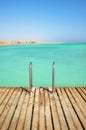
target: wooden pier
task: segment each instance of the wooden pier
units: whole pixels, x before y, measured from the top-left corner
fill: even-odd
[[[31,94],[27,91],[24,90],[20,88],[0,88],[0,130],[86,130],[86,87],[82,87],[74,88],[71,87],[67,88],[55,88],[55,92],[51,93],[52,88],[47,89],[39,88],[34,88],[32,89],[33,93]]]

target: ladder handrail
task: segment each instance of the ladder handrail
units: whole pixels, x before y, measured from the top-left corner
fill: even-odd
[[[32,84],[32,62],[30,62],[29,67],[29,80],[30,92],[31,90],[33,85]]]
[[[53,62],[52,67],[52,91],[54,91],[55,83],[55,62]]]

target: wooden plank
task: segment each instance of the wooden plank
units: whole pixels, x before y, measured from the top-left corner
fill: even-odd
[[[20,114],[22,107],[23,102],[25,97],[25,92],[23,91],[20,98],[19,102],[17,107],[13,118],[11,124],[9,128],[9,130],[15,130],[17,126]],[[23,111],[24,111],[24,110],[23,109]]]
[[[4,89],[1,89],[0,87],[0,96],[1,94]]]
[[[76,89],[79,93],[85,102],[86,102],[86,96],[80,88],[76,88]]]
[[[23,104],[20,115],[18,123],[16,130],[23,130],[24,123],[26,114],[27,107],[29,99],[29,93],[26,92],[25,98]],[[9,129],[12,130],[14,129]]]
[[[60,98],[61,103],[63,107],[64,112],[66,117],[66,119],[68,123],[69,129],[74,130],[76,130],[76,127],[75,127],[73,119],[68,107],[65,100],[66,100],[68,99],[64,98],[62,93],[59,87],[57,90],[57,91]]]
[[[60,122],[61,130],[65,130],[63,129],[67,130],[68,130],[68,129],[64,115],[64,113],[61,105],[60,102],[59,96],[57,95],[57,91],[54,95],[56,107],[57,109]]]
[[[0,95],[2,92],[3,91],[5,90],[5,88],[0,87]]]
[[[0,99],[2,97],[6,90],[5,88],[0,88]]]
[[[70,89],[65,89],[69,97],[72,104],[77,115],[83,128],[85,129],[86,127],[86,120],[78,106],[75,101],[72,95],[72,93],[68,90]]]
[[[35,97],[34,106],[33,116],[32,125],[32,130],[38,130],[38,124],[39,118],[38,120],[39,116],[38,118],[39,114],[39,89],[36,89]]]
[[[5,92],[0,99],[0,106],[1,104],[5,98],[8,94],[9,93],[9,89],[7,88]]]
[[[86,86],[83,87],[80,87],[84,90],[85,90],[86,93]]]
[[[74,122],[74,126],[76,127],[76,130],[83,130],[83,129],[79,121],[79,119],[78,119],[76,114],[71,104],[69,97],[67,97],[67,95],[64,90],[63,88],[61,89],[64,99],[67,99],[65,101],[68,108],[71,114],[72,118]],[[65,89],[66,89],[66,88],[65,87]]]
[[[34,99],[35,89],[33,87],[32,91],[33,91],[32,95],[31,93],[29,99],[29,105],[28,103],[27,109],[25,121],[24,126],[24,130],[30,130],[32,117],[33,107],[34,103]]]
[[[52,113],[53,122],[54,130],[60,130],[61,128],[60,124],[59,117],[57,109],[55,102],[56,92],[52,93],[53,94],[49,93],[50,101],[50,102]],[[52,89],[48,89],[51,91],[52,91]]]
[[[2,126],[1,130],[5,130],[9,128],[10,123],[12,119],[12,117],[14,113],[18,103],[19,98],[21,94],[21,93],[20,89],[18,92],[18,89],[15,89],[16,92],[17,90],[17,95],[16,95],[12,105],[11,106],[6,118],[3,125]]]
[[[39,100],[40,98],[39,111],[39,130],[45,130],[45,106],[44,93],[43,89],[42,88],[38,91],[40,91],[40,95]]]
[[[5,120],[7,115],[9,111],[11,106],[12,106],[13,101],[16,95],[16,91],[14,91],[11,97],[4,110],[4,111],[0,117],[0,129],[3,123],[4,126],[4,120]]]
[[[53,129],[51,115],[50,105],[48,93],[45,89],[45,111],[46,119],[45,117],[46,121],[46,129],[48,130],[52,130]]]
[[[79,101],[80,103],[81,101],[81,103],[85,108],[86,110],[86,100],[83,100],[83,97],[79,91],[76,90],[78,89],[74,89],[75,94],[77,97]],[[85,99],[86,99],[86,98],[85,97]]]
[[[85,112],[86,108],[85,107],[86,103],[85,102],[81,100],[80,96],[78,96],[78,95],[74,88],[73,89],[69,88],[69,89],[71,92],[76,102],[76,103],[82,112],[82,113],[86,118],[86,113]]]
[[[3,111],[6,106],[6,105],[8,102],[10,98],[11,97],[14,90],[15,89],[11,89],[6,97],[0,106],[0,117]]]
[[[85,95],[86,98],[86,89],[81,87],[82,88],[80,88]]]

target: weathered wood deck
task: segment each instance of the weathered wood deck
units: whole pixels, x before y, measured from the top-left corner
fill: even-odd
[[[86,130],[86,89],[85,87],[79,88],[56,88],[54,93],[53,94],[48,91],[41,88],[33,88],[33,93],[31,94],[20,88],[0,88],[0,130]]]

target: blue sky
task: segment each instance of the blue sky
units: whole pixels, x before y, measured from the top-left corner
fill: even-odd
[[[34,40],[37,41],[49,41],[53,42],[57,41],[62,42],[60,41],[69,42],[86,42],[86,0],[0,0],[0,41],[17,41],[15,40],[26,41]]]

